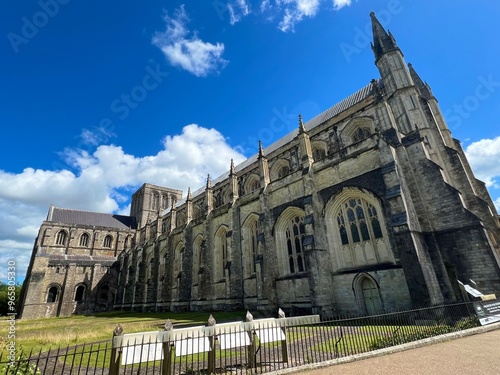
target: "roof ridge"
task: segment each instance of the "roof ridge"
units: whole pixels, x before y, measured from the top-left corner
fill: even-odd
[[[85,210],[69,208],[58,207],[54,206],[54,209],[59,210],[69,211],[78,212],[88,213],[106,215],[113,216],[132,217],[129,215],[125,215],[109,213],[102,212],[96,211]]]

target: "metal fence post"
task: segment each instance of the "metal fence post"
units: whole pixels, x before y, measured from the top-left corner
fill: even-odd
[[[123,333],[123,329],[119,323],[115,328],[113,332],[112,349],[111,354],[109,371],[109,375],[118,375],[120,366],[122,350]]]
[[[209,337],[209,341],[210,349],[208,353],[208,373],[211,374],[215,374],[216,351],[215,338],[215,329],[211,333]],[[211,314],[208,320],[208,326],[213,327],[215,327],[216,323],[216,321],[212,315]]]
[[[283,320],[284,325],[281,328],[286,339],[281,341],[282,353],[283,362],[286,363],[288,362],[288,354],[286,336],[286,324]],[[285,319],[286,316],[285,315],[284,311],[280,308],[279,307],[278,314],[280,319]]]
[[[248,333],[250,337],[250,344],[247,348],[247,358],[248,368],[252,369],[256,366],[255,353],[255,336],[252,328],[249,324]],[[249,322],[253,322],[253,317],[252,315],[248,310],[246,316],[246,321]]]
[[[164,340],[162,344],[163,346],[163,354],[162,371],[162,375],[172,375],[172,346],[170,334],[172,330],[173,326],[170,320],[168,319],[164,326],[166,331],[168,332],[167,336],[167,340]]]

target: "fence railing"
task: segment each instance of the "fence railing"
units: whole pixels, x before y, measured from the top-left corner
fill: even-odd
[[[248,321],[220,324],[210,319],[207,326],[176,329],[167,323],[164,331],[136,334],[127,334],[118,326],[111,341],[80,345],[42,352],[27,354],[13,361],[0,358],[0,374],[33,374],[104,374],[108,375],[129,374],[159,374],[164,375],[183,374],[264,373],[339,358],[479,326],[472,304],[456,304],[414,309],[372,316],[341,317],[327,321],[320,321],[318,316],[254,320],[249,316]]]

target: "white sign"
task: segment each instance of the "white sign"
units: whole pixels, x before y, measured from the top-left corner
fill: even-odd
[[[142,344],[137,345],[125,346],[123,348],[121,364],[126,365],[145,362],[154,361],[163,359],[162,343]]]
[[[259,329],[255,331],[259,339],[260,343],[266,343],[271,342],[282,341],[286,340],[285,334],[284,333],[282,329],[278,327],[273,328]]]
[[[235,348],[245,346],[250,346],[250,339],[247,332],[241,331],[243,332],[238,332],[222,334],[218,334],[218,339],[220,346],[221,350]]]
[[[210,350],[210,345],[208,337],[188,337],[174,342],[175,352],[175,357],[181,356],[199,353],[202,352],[206,352]]]

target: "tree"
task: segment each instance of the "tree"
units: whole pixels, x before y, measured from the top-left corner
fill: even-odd
[[[0,316],[6,315],[10,312],[19,312],[19,299],[21,292],[22,285],[19,283],[13,286],[10,286],[4,283],[0,281]],[[14,310],[10,309],[9,311],[9,299],[12,295],[12,291],[16,292],[15,293],[15,301]]]

